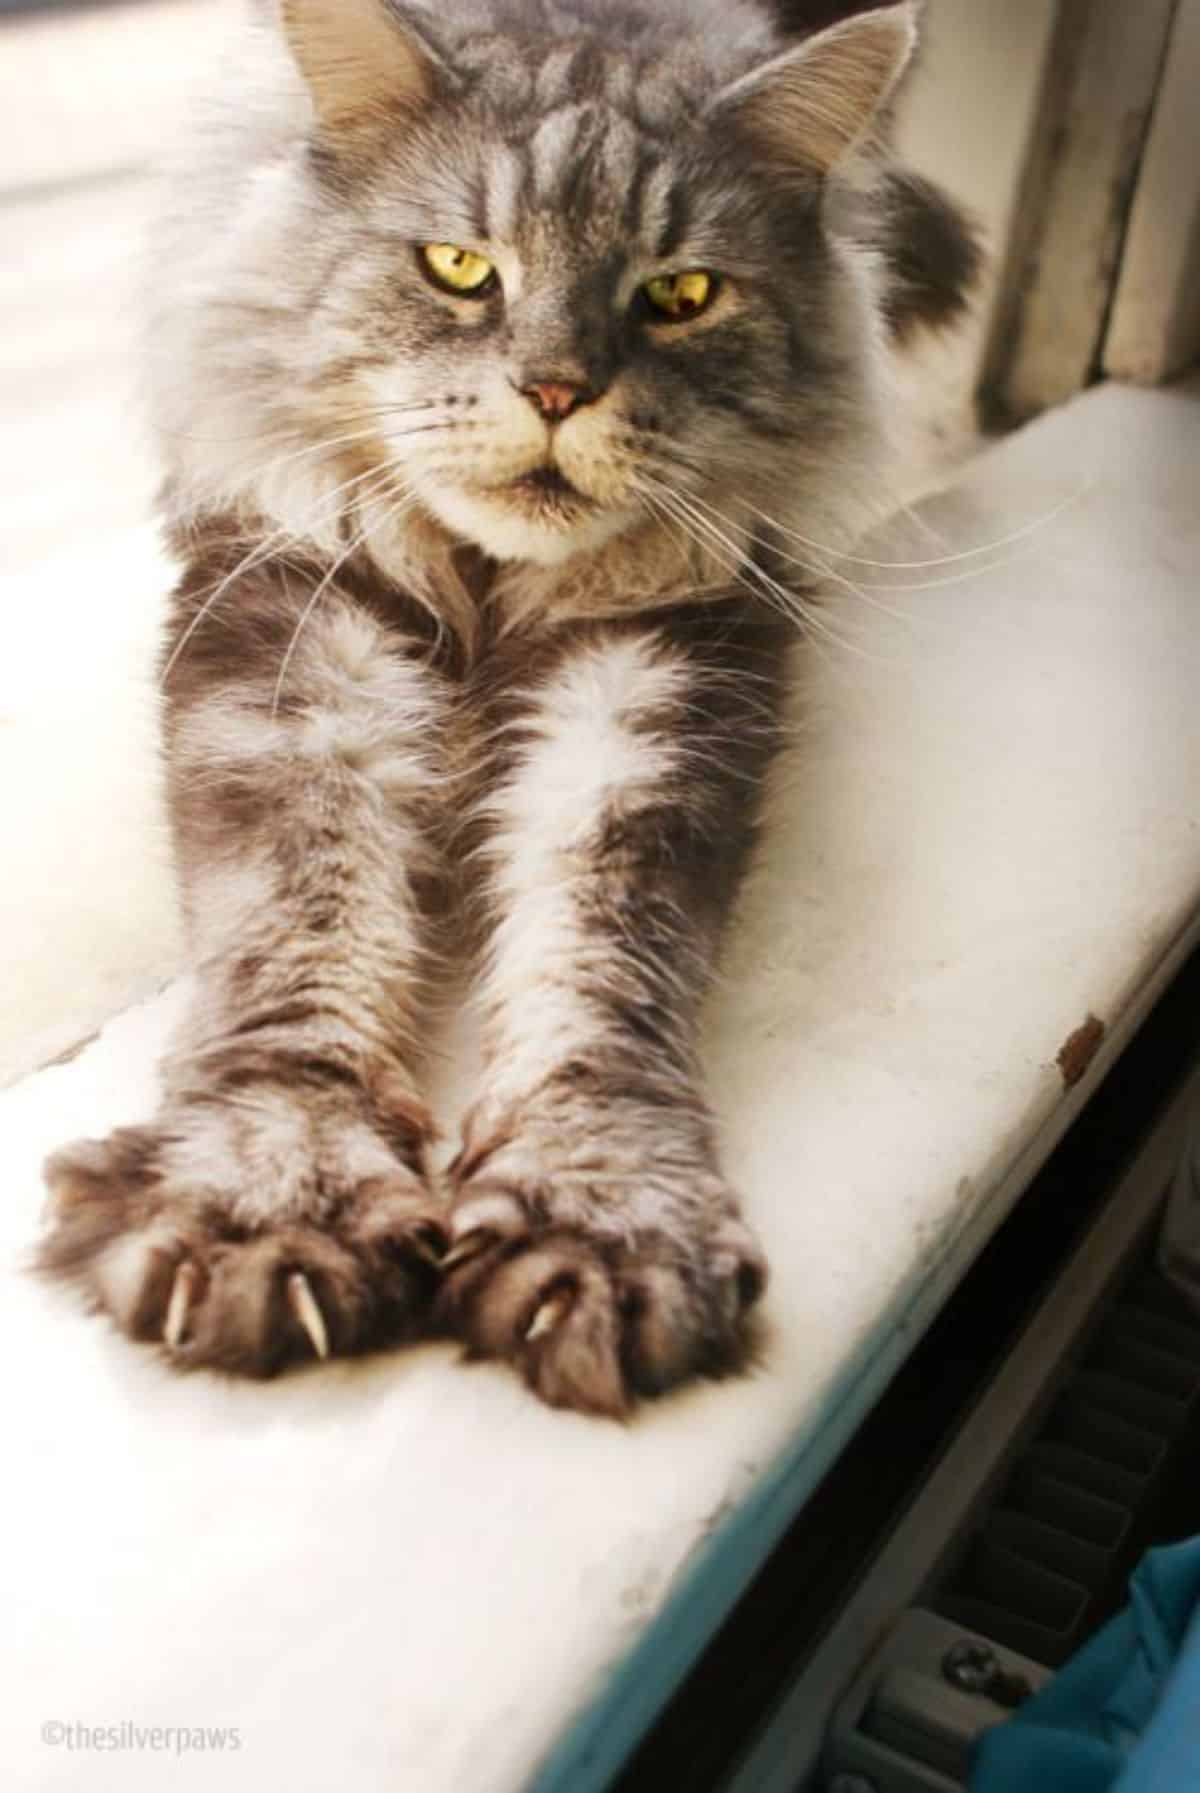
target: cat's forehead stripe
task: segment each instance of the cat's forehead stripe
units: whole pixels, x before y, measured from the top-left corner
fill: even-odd
[[[643,242],[654,245],[654,253],[661,258],[669,255],[678,242],[682,229],[681,200],[676,184],[674,171],[666,160],[643,163],[642,176],[631,196],[636,206],[632,221]]]
[[[620,220],[642,251],[660,257],[669,253],[681,235],[683,200],[669,159],[664,157],[661,144],[648,138],[625,109],[591,99],[569,101],[538,118],[526,136],[499,141],[486,157],[485,178],[487,232],[492,241],[516,242],[521,234],[522,216],[531,206],[563,214],[582,200],[581,216],[597,223]],[[578,61],[577,54],[571,62],[557,58],[556,78],[563,78]]]
[[[512,243],[516,237],[527,167],[523,154],[507,145],[498,144],[488,158],[486,170],[486,237],[493,242]]]
[[[590,117],[583,107],[571,105],[558,109],[543,119],[534,134],[529,146],[534,192],[541,203],[552,202],[579,162]]]
[[[547,55],[538,72],[535,85],[535,102],[540,112],[550,112],[561,106],[575,94],[574,74],[579,60],[582,47],[579,43],[566,43],[555,48]]]

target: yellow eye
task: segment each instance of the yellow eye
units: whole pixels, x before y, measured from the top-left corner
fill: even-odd
[[[421,254],[427,270],[437,284],[456,294],[477,297],[491,290],[496,278],[495,268],[489,260],[469,250],[447,244],[433,244],[422,247]]]
[[[690,270],[681,273],[656,277],[647,282],[642,289],[651,306],[664,318],[676,322],[686,321],[698,315],[712,302],[717,290],[717,279],[705,270]]]

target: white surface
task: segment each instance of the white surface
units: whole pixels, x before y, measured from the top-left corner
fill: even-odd
[[[0,626],[7,651],[0,651],[0,812],[4,826],[0,910],[0,1085],[77,1043],[123,1006],[165,981],[179,962],[179,934],[165,820],[153,670],[169,573],[154,532],[146,528],[99,535],[0,580]],[[85,603],[93,606],[82,627],[69,626]]]
[[[768,1359],[757,1376],[653,1405],[626,1428],[543,1411],[500,1369],[458,1366],[446,1347],[315,1370],[263,1388],[179,1378],[12,1269],[0,1298],[0,1359],[7,1371],[1,1759],[19,1789],[192,1788],[514,1793],[651,1618],[692,1550],[765,1466],[815,1432],[847,1367],[878,1344],[1063,1096],[1054,1054],[1090,1010],[1111,1024],[1192,916],[1200,893],[1200,625],[1196,613],[1200,394],[1101,389],[983,457],[958,490],[922,507],[926,523],[958,548],[974,547],[1062,507],[1050,522],[992,557],[1003,565],[924,592],[876,590],[898,619],[846,596],[830,615],[856,648],[811,655],[800,750],[780,768],[774,824],[731,951],[708,1054],[726,1125],[726,1154],[773,1258]],[[15,1265],[34,1231],[40,1156],[64,1137],[144,1115],[153,1102],[153,1060],[179,992],[111,1024],[96,1047],[0,1096],[7,1201],[0,1211],[6,1262]],[[88,1750],[41,1743],[41,1722],[238,1727],[242,1747],[220,1753]],[[964,566],[874,573],[882,588],[958,577]]]
[[[178,939],[157,763],[156,659],[170,574],[148,521],[157,475],[134,400],[136,245],[147,206],[148,182],[126,178],[95,190],[0,201],[0,813],[5,823],[0,900],[0,1086],[85,1036],[119,1009],[161,984],[178,964]],[[0,64],[8,40],[0,28]]]
[[[165,133],[171,131],[180,93],[208,52],[238,0],[141,0],[117,5],[110,4],[0,17],[0,125],[4,139],[4,163],[0,180],[5,188],[34,188],[140,165],[158,153]]]

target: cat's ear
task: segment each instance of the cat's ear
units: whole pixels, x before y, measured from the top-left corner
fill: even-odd
[[[862,140],[910,60],[917,43],[916,7],[908,0],[901,4],[879,7],[844,20],[739,79],[718,96],[714,106],[724,117],[733,118],[742,134],[772,163],[826,173]]]
[[[435,85],[436,67],[432,55],[410,28],[400,21],[386,0],[282,0],[281,10],[285,32],[297,64],[306,81],[320,120],[333,134],[400,108],[417,110],[431,99]]]

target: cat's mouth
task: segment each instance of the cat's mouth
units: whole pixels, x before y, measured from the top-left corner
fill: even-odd
[[[543,463],[499,489],[518,500],[523,507],[537,514],[569,517],[578,515],[581,510],[594,508],[594,501],[578,489],[557,466]]]
[[[554,460],[545,457],[514,477],[451,482],[433,481],[426,501],[433,515],[458,537],[475,544],[493,559],[503,562],[529,562],[547,566],[559,565],[573,556],[598,549],[636,520],[636,510],[580,487]]]

